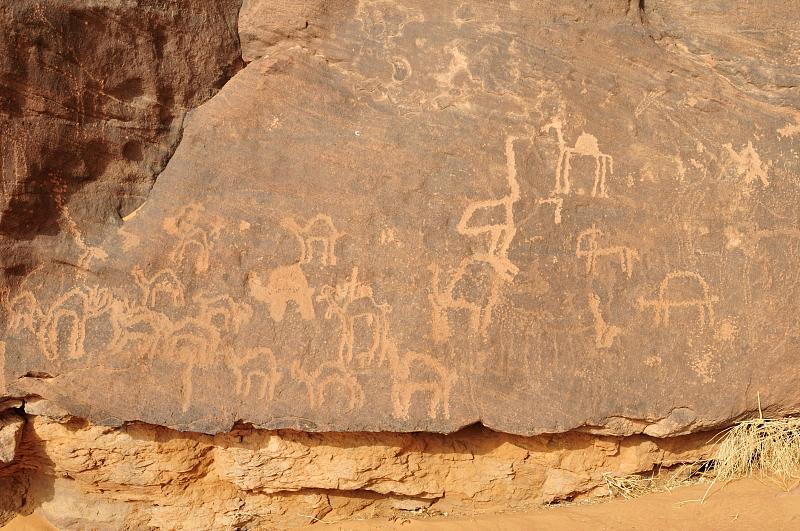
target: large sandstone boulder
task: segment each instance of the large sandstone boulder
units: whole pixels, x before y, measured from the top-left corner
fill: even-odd
[[[69,215],[73,203],[54,188],[45,190],[55,207],[51,232],[5,231],[15,263],[6,266],[5,394],[41,396],[76,416],[111,425],[136,419],[186,430],[220,432],[239,420],[267,428],[338,431],[450,431],[477,421],[497,430],[527,435],[576,429],[618,434],[672,435],[724,424],[761,406],[775,414],[800,411],[798,309],[800,84],[796,19],[791,3],[731,5],[723,1],[574,2],[492,3],[465,1],[366,0],[358,2],[246,2],[238,19],[247,66],[187,118],[178,149],[139,208],[94,222],[91,239]],[[105,209],[102,197],[86,193],[79,203],[91,212]],[[29,225],[18,211],[7,205],[2,224]]]

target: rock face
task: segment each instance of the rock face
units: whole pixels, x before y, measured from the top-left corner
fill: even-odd
[[[26,513],[35,508],[59,529],[272,529],[304,526],[316,518],[331,522],[346,518],[367,518],[423,509],[430,514],[461,514],[481,511],[523,509],[560,500],[608,495],[603,472],[629,474],[698,459],[711,435],[706,433],[666,439],[637,436],[622,438],[575,433],[529,437],[513,436],[475,427],[451,435],[380,433],[303,433],[290,430],[272,432],[239,427],[228,433],[213,436],[176,432],[156,426],[140,425],[112,428],[76,421],[63,424],[44,417],[31,417],[19,448],[22,468],[0,469],[0,526],[4,520],[3,504],[18,498],[27,505],[19,511]]]
[[[153,177],[176,138],[176,119],[166,101],[183,110],[200,100],[161,85],[214,87],[236,68],[238,48],[230,24],[237,7],[219,2],[220,11],[135,9],[149,31],[124,32],[122,22],[98,24],[103,8],[75,7],[77,15],[56,20],[34,6],[3,8],[4,21],[39,21],[34,29],[4,37],[18,59],[3,67],[13,75],[4,109],[17,145],[5,140],[4,161],[36,159],[43,169],[4,162],[4,183],[21,174],[3,212],[6,270],[4,376],[7,396],[42,396],[70,414],[111,426],[133,420],[210,433],[229,430],[237,419],[263,428],[317,431],[452,431],[476,421],[500,431],[526,435],[579,429],[611,434],[675,435],[724,424],[761,405],[775,414],[800,411],[798,351],[800,221],[797,144],[800,139],[798,37],[792,2],[732,7],[721,1],[547,2],[501,4],[464,1],[364,0],[360,2],[245,2],[238,20],[246,67],[187,118],[181,142],[141,207],[108,216],[112,204]],[[61,86],[71,95],[73,81],[87,97],[55,102],[32,88]],[[138,56],[123,64],[100,43],[135,43]],[[53,141],[60,147],[49,159],[46,150]]]

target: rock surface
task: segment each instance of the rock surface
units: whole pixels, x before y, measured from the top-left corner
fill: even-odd
[[[398,0],[271,2],[250,0],[238,18],[245,67],[186,120],[181,142],[142,205],[131,211],[177,141],[181,114],[237,69],[236,6],[176,3],[165,14],[155,8],[132,10],[142,31],[123,31],[127,2],[103,9],[81,2],[58,16],[24,2],[0,9],[4,25],[31,22],[32,29],[7,33],[4,112],[4,206],[1,224],[5,247],[5,395],[45,397],[67,413],[110,426],[134,420],[212,434],[230,429],[238,419],[260,427],[328,431],[452,431],[476,421],[497,430],[525,435],[575,430],[666,437],[725,424],[755,409],[758,396],[771,415],[800,411],[798,375],[800,212],[797,145],[800,138],[800,44],[793,1],[731,7],[724,1],[539,1],[534,4]],[[126,43],[140,54],[120,65]],[[67,98],[54,101],[42,87]]]
[[[7,464],[12,462],[16,457],[16,453],[17,447],[22,437],[22,433],[25,422],[24,418],[19,415],[9,411],[0,413],[0,464]]]
[[[0,525],[16,513],[27,514],[34,509],[60,529],[271,529],[304,526],[316,518],[334,522],[340,519],[395,515],[422,509],[431,514],[457,514],[527,508],[560,500],[608,495],[603,473],[630,474],[696,460],[705,454],[708,433],[658,440],[642,435],[622,438],[575,433],[531,437],[513,436],[475,427],[450,435],[382,433],[303,433],[290,430],[266,431],[243,427],[215,436],[179,432],[144,424],[113,428],[76,421],[61,423],[45,417],[30,417],[20,449],[19,468],[0,468]],[[21,506],[4,514],[2,506],[12,500],[16,492]]]

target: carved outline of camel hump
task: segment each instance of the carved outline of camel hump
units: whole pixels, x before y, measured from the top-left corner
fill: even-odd
[[[315,254],[314,249],[314,243],[321,243],[323,248],[321,255],[321,265],[336,265],[337,259],[335,252],[336,241],[345,235],[337,230],[330,216],[320,213],[311,218],[302,226],[289,216],[281,221],[281,226],[293,234],[300,244],[300,263],[311,263]]]
[[[710,289],[707,283],[698,273],[689,271],[674,271],[667,274],[659,285],[658,298],[650,300],[640,297],[638,301],[641,310],[651,306],[654,310],[654,322],[656,326],[662,325],[669,326],[670,308],[685,308],[696,307],[698,311],[698,323],[701,329],[705,327],[706,321],[706,312],[708,316],[708,324],[713,327],[714,319],[714,310],[712,304],[719,302],[719,297],[710,294]],[[702,298],[679,300],[667,300],[667,292],[670,282],[675,279],[689,279],[695,281],[702,291]]]
[[[634,260],[639,258],[638,251],[626,246],[613,246],[604,248],[600,248],[596,240],[604,233],[596,227],[593,223],[591,228],[585,230],[578,235],[576,246],[576,257],[586,259],[586,274],[590,275],[594,274],[598,257],[602,257],[618,255],[621,270],[630,278],[632,274]],[[582,243],[588,243],[588,249],[583,249]]]
[[[211,241],[207,230],[200,227],[196,224],[205,208],[202,204],[191,204],[182,208],[176,216],[165,220],[163,225],[167,233],[179,237],[179,241],[171,252],[169,256],[173,263],[180,267],[185,261],[197,273],[208,271],[210,264]],[[220,227],[211,227],[211,239],[219,235]],[[191,248],[196,248],[194,264],[191,263]]]
[[[589,156],[595,159],[595,172],[591,196],[595,197],[608,198],[606,179],[606,175],[613,175],[613,157],[600,151],[597,137],[583,131],[572,147],[567,146],[563,137],[562,126],[560,122],[554,122],[543,127],[546,130],[555,129],[559,147],[559,154],[556,166],[555,181],[554,189],[550,195],[565,195],[570,194],[572,189],[570,180],[571,168],[570,160],[575,156]]]
[[[501,198],[469,202],[457,225],[457,231],[464,236],[476,237],[489,234],[489,243],[486,253],[474,253],[473,258],[489,263],[505,281],[510,282],[519,271],[518,267],[509,260],[508,251],[517,231],[515,223],[513,205],[522,198],[517,176],[514,146],[516,137],[507,136],[505,142],[506,168],[506,176],[509,189],[509,193]],[[502,207],[505,218],[503,224],[483,225],[470,227],[469,224],[476,212],[483,210],[491,211],[498,207]]]
[[[320,407],[326,400],[326,389],[333,385],[339,385],[347,391],[348,397],[348,411],[353,411],[363,406],[365,396],[362,388],[357,379],[338,364],[330,363],[321,363],[313,373],[304,370],[301,366],[299,361],[295,360],[290,367],[291,374],[298,381],[306,386],[309,405],[313,409]]]
[[[308,285],[308,281],[299,263],[277,267],[269,272],[266,286],[262,282],[258,274],[251,274],[248,279],[248,288],[251,296],[256,300],[267,304],[270,316],[275,322],[282,322],[290,301],[294,302],[303,320],[311,320],[315,318],[312,295],[315,290]]]
[[[372,328],[372,344],[366,352],[367,364],[371,364],[378,353],[378,363],[382,363],[385,357],[386,345],[388,334],[388,320],[386,316],[391,310],[389,304],[378,304],[372,295],[372,289],[368,286],[357,281],[358,267],[353,267],[350,279],[346,285],[346,292],[341,306],[337,300],[337,289],[331,286],[322,286],[316,301],[325,302],[328,306],[324,317],[329,320],[335,312],[341,320],[340,340],[338,353],[339,361],[344,365],[351,363],[355,355],[361,355],[361,352],[354,354],[355,326],[359,319],[366,319]],[[364,300],[376,310],[372,312],[350,313],[350,307],[359,300]]]
[[[113,316],[115,299],[110,291],[104,288],[95,287],[86,289],[82,287],[76,287],[64,293],[54,302],[43,316],[43,321],[38,333],[38,341],[41,352],[51,361],[60,358],[59,338],[63,320],[67,319],[69,330],[65,352],[66,359],[81,359],[85,354],[86,326],[88,320],[97,318],[108,313],[112,327],[112,335],[111,344],[115,344],[122,332],[117,325],[117,321]],[[64,306],[72,299],[77,300],[80,311]]]
[[[149,278],[145,274],[139,266],[135,266],[130,272],[136,284],[140,289],[142,293],[142,306],[150,308],[156,307],[160,295],[165,296],[172,301],[172,306],[179,307],[185,305],[185,288],[173,270],[168,268],[160,270]]]
[[[449,403],[451,388],[458,376],[449,374],[444,366],[429,355],[412,351],[408,351],[401,357],[393,346],[388,352],[390,367],[393,377],[391,393],[394,416],[407,421],[413,396],[418,393],[431,393],[428,402],[428,416],[432,419],[437,419],[440,408],[444,419],[450,419]],[[428,369],[430,373],[434,375],[433,379],[421,380],[425,372],[419,369],[412,371],[412,364],[422,365]]]

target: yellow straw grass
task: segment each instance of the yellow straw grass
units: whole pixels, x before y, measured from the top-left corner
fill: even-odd
[[[710,458],[683,465],[666,480],[658,481],[655,472],[649,477],[640,475],[618,476],[608,473],[603,475],[610,494],[630,499],[651,492],[667,490],[691,482],[712,480],[701,500],[689,500],[705,502],[715,484],[723,487],[733,480],[751,477],[774,483],[784,490],[789,491],[800,485],[800,417],[764,418],[759,395],[758,400],[759,418],[741,421],[715,435],[709,442],[714,448]]]
[[[761,480],[769,480],[788,492],[800,483],[800,417],[776,418],[764,418],[761,409],[759,396],[759,418],[742,421],[718,434],[715,438],[717,442],[716,448],[710,460],[713,467],[714,478],[702,500],[705,500],[714,484],[719,483],[723,486],[733,480],[748,477],[755,477]]]

